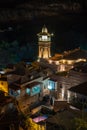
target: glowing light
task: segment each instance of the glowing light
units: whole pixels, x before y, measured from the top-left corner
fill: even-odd
[[[48,85],[48,89],[53,90],[55,89],[55,82],[54,82],[50,80]]]
[[[62,60],[62,63],[66,63],[67,61],[66,60]]]
[[[52,86],[50,85],[48,85],[48,89],[52,90]]]
[[[62,88],[62,101],[64,98],[64,88]]]
[[[7,95],[8,91],[8,85],[7,81],[0,81],[0,90],[5,92],[5,95]]]
[[[30,94],[30,89],[28,87],[26,90],[27,95],[28,94]]]
[[[70,60],[66,61],[69,63],[67,64],[72,64],[74,62]]]
[[[18,90],[17,91],[17,92],[20,96],[20,92],[22,91]]]
[[[70,96],[70,92],[68,90],[67,95],[67,102],[69,102]]]
[[[0,71],[1,74],[5,74],[5,71],[1,70],[3,71]]]
[[[43,121],[49,117],[46,115],[42,115],[44,116],[39,116],[33,119],[32,120],[37,123],[41,121]]]
[[[65,71],[65,65],[61,64],[60,67],[60,71]]]
[[[32,88],[31,95],[34,95],[40,93],[40,89],[41,91],[40,86],[36,86]]]
[[[46,50],[46,48],[44,52],[43,58],[48,58],[48,54]]]
[[[40,58],[39,59],[38,57],[37,62],[40,62]]]
[[[59,61],[56,61],[56,65],[59,65]]]
[[[82,61],[86,62],[86,59],[79,59],[75,61],[78,62]]]
[[[52,62],[52,60],[49,60],[50,65]]]
[[[38,37],[39,49],[39,58],[44,58],[49,59],[47,58],[51,57],[50,50],[51,40],[51,36],[53,36],[49,33],[48,32],[47,28],[44,26],[42,29],[42,33],[41,31],[38,35],[37,33]]]
[[[45,41],[47,40],[47,35],[45,36],[46,35],[42,35],[42,40]]]

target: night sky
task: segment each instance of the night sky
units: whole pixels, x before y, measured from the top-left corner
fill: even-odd
[[[7,60],[10,57],[18,57],[18,59],[26,59],[35,57],[34,60],[38,54],[38,50],[37,35],[41,30],[44,24],[47,26],[49,32],[54,33],[54,37],[52,39],[52,55],[59,52],[63,52],[65,50],[73,49],[77,47],[80,47],[87,50],[87,19],[86,21],[87,13],[87,1],[85,0],[66,0],[68,1],[62,0],[35,0],[2,0],[4,1],[0,1],[0,50],[1,48],[0,56],[4,54],[3,53],[7,50],[8,56]],[[18,52],[14,50],[16,49],[14,48],[18,49]],[[24,53],[27,51],[27,54]],[[9,49],[6,48],[7,46]],[[15,55],[13,53],[14,51]],[[12,59],[11,62],[13,61]]]

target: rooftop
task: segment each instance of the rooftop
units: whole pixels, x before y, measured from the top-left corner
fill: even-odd
[[[76,87],[71,87],[69,90],[69,91],[81,94],[82,95],[83,95],[87,96],[87,82],[83,82],[85,83],[82,83],[78,85],[74,86]]]
[[[85,59],[87,59],[87,51],[83,50],[79,48],[69,51],[64,52],[64,54],[63,59],[74,60],[76,60],[80,58]]]
[[[87,73],[87,62],[82,62],[84,63],[81,62],[77,64],[76,67],[75,66],[72,70],[79,72],[86,73]]]
[[[64,129],[71,130],[72,128],[74,129],[76,128],[73,128],[75,126],[74,121],[74,120],[76,117],[80,117],[81,116],[80,112],[75,111],[75,110],[68,109],[60,112],[57,112],[55,115],[50,118],[49,117],[46,121],[46,123],[50,123],[50,130],[53,123],[54,124],[58,125],[57,127],[58,129],[58,126],[62,128],[60,129],[62,129],[66,130]]]
[[[33,87],[41,84],[41,82],[33,82],[25,86],[27,88],[32,88]]]

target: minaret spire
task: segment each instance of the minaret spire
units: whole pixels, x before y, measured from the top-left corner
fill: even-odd
[[[38,38],[39,52],[39,56],[37,57],[42,58],[49,59],[47,58],[51,57],[51,50],[50,52],[51,44],[51,38],[52,34],[48,33],[48,30],[46,26],[45,27],[45,23],[44,25],[41,32],[37,34]]]

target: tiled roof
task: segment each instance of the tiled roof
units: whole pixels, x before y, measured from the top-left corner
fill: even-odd
[[[7,76],[3,74],[2,74],[0,78],[0,81],[7,81]]]
[[[1,76],[0,81],[7,81],[7,77],[2,77]]]
[[[17,91],[15,90],[20,90],[21,88],[21,87],[14,84],[9,85],[9,88],[14,90]]]
[[[86,62],[82,64],[80,64],[72,69],[73,70],[78,72],[87,73],[87,62]]]
[[[68,51],[66,55],[65,53],[63,58],[65,59],[74,60],[81,58],[83,58],[87,59],[87,51],[79,49],[76,49],[68,53]]]
[[[40,82],[33,82],[25,86],[27,88],[31,88],[40,84],[42,83]]]
[[[58,81],[58,80],[54,78],[50,78],[49,80],[56,82]]]
[[[16,81],[13,83],[18,86],[19,86],[23,84],[24,83],[28,82],[30,79],[27,78],[29,77],[24,76],[22,77],[21,77]]]
[[[67,89],[71,87],[73,87],[77,85],[82,83],[87,82],[87,75],[85,75],[75,72],[76,73],[70,72],[69,76],[65,76],[55,75],[50,76],[49,80],[51,80],[55,82],[56,82],[61,85],[61,84],[67,88]]]
[[[80,84],[74,87],[72,87],[68,90],[70,91],[81,94],[82,95],[83,95],[87,96],[87,82]]]
[[[0,95],[0,106],[6,105],[8,103],[12,102],[13,98],[12,100],[12,97],[8,96],[4,96]],[[3,91],[3,93],[4,93],[4,92]]]

